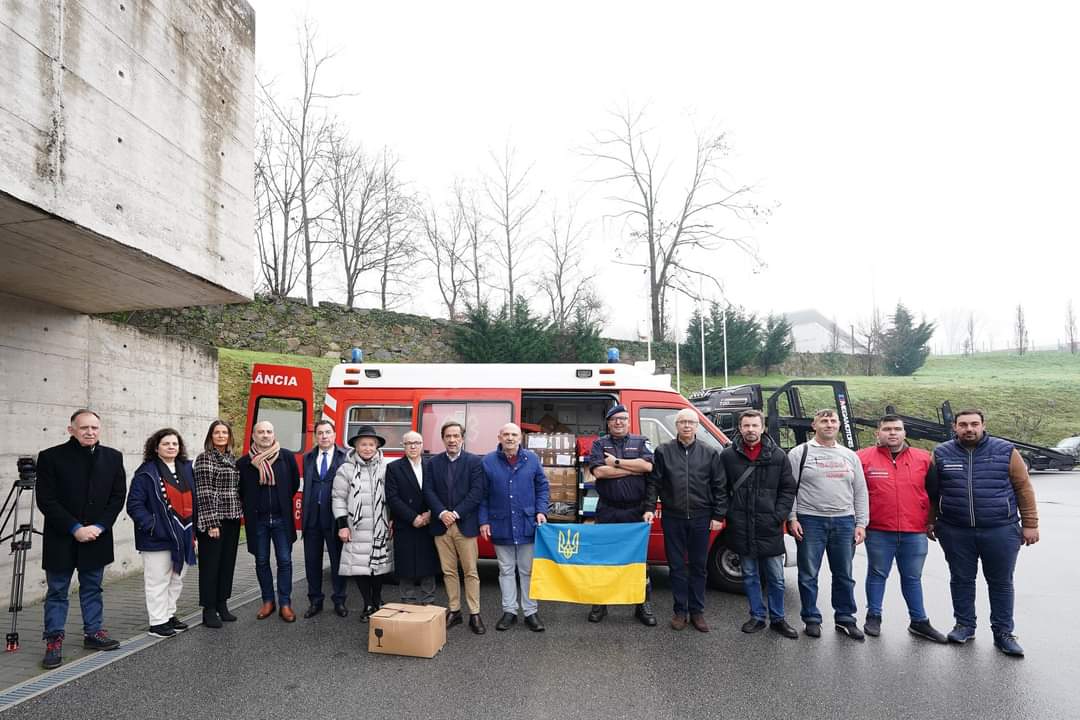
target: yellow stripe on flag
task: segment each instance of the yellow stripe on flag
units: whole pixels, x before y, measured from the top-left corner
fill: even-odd
[[[645,599],[646,565],[642,563],[612,566],[598,565],[578,565],[559,563],[543,558],[533,558],[530,597],[537,600],[549,600],[585,604],[641,604]]]

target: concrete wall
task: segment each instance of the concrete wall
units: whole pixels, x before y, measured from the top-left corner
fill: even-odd
[[[66,441],[69,414],[78,407],[89,407],[102,415],[102,443],[123,451],[128,479],[141,460],[142,444],[150,434],[161,427],[172,426],[181,432],[192,456],[199,450],[209,422],[218,415],[217,350],[174,339],[166,338],[51,306],[0,293],[0,499],[6,496],[16,476],[16,458]],[[133,546],[131,522],[123,513],[114,529],[117,561],[109,567],[109,575],[123,574],[141,565]],[[40,567],[41,537],[36,537],[27,565],[26,600],[44,596],[44,575]],[[11,560],[6,543],[0,552],[0,592],[8,592]],[[35,525],[43,526],[38,513]]]
[[[90,313],[125,309],[241,301],[251,297],[253,280],[254,11],[242,0],[3,0],[0,21],[0,173],[0,288],[7,292]]]

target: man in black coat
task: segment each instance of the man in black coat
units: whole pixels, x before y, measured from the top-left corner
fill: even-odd
[[[37,461],[36,503],[44,516],[42,567],[46,573],[48,589],[44,605],[44,634],[46,653],[41,665],[49,670],[62,664],[62,644],[68,609],[68,595],[72,573],[79,572],[79,594],[83,620],[84,648],[110,651],[120,645],[102,628],[103,616],[102,585],[105,566],[113,562],[113,538],[111,529],[124,505],[126,490],[126,477],[121,452],[99,445],[100,417],[93,411],[81,409],[72,414],[67,430],[71,436],[66,443],[41,451]]]
[[[342,543],[338,535],[331,505],[331,494],[334,477],[346,457],[346,451],[336,445],[336,429],[332,421],[323,418],[314,424],[315,446],[303,456],[303,489],[301,513],[305,565],[308,588],[309,607],[304,614],[305,620],[322,612],[324,600],[322,587],[324,546],[329,555],[331,568],[332,599],[335,613],[341,617],[347,617],[346,598],[346,581],[339,574]]]
[[[798,634],[786,621],[784,613],[784,523],[790,513],[796,492],[796,484],[786,455],[764,432],[764,417],[759,411],[749,410],[742,413],[739,420],[739,434],[731,445],[720,454],[727,478],[727,529],[723,537],[727,547],[739,555],[745,591],[749,602],[751,618],[741,627],[743,632],[754,633],[764,629],[767,612],[771,629],[788,638],[797,638]],[[766,577],[768,592],[768,608],[762,596],[760,577],[762,570]]]
[[[434,601],[436,583],[435,576],[441,569],[433,538],[429,530],[432,514],[424,497],[423,485],[430,481],[428,464],[422,459],[423,436],[410,430],[403,437],[405,456],[388,464],[386,472],[386,498],[394,523],[394,553],[395,573],[398,578],[402,603],[429,604]]]
[[[292,571],[292,547],[296,540],[296,531],[293,516],[293,497],[299,489],[299,473],[293,452],[279,447],[272,422],[262,421],[253,426],[251,451],[238,460],[236,465],[239,476],[238,490],[243,507],[248,551],[255,556],[256,575],[260,586],[263,603],[255,616],[260,620],[268,617],[277,609],[282,620],[293,623],[297,617],[291,607]],[[273,545],[277,568],[277,592],[275,605],[274,579],[270,564],[270,546]]]

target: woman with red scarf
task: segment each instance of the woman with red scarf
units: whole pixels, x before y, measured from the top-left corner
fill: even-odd
[[[194,530],[195,526],[194,475],[182,437],[175,429],[165,428],[154,433],[145,443],[143,462],[135,472],[127,502],[127,511],[134,523],[136,548],[142,555],[144,567],[144,586],[150,625],[149,633],[161,637],[170,637],[188,628],[175,614],[186,568],[196,563]]]

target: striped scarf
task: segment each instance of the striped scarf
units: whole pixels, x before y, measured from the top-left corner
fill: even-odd
[[[277,460],[280,447],[279,443],[275,441],[272,446],[260,452],[254,442],[251,446],[250,451],[252,464],[258,469],[259,475],[259,485],[272,486],[276,484],[272,465]]]

